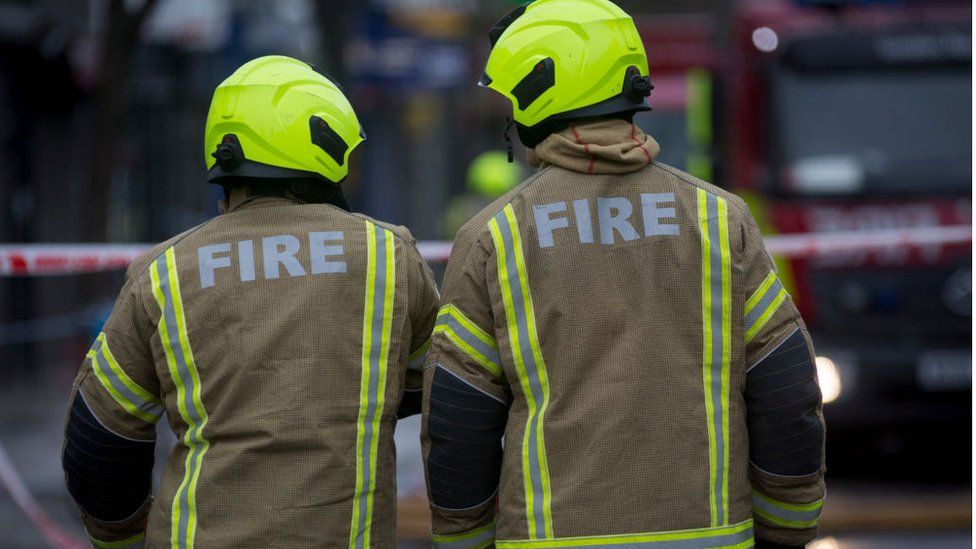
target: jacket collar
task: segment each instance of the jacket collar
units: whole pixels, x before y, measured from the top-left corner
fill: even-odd
[[[529,160],[533,165],[550,164],[582,173],[597,174],[623,174],[637,171],[649,165],[661,149],[655,139],[633,124],[622,120],[610,119],[575,125],[549,136],[533,150],[529,150]]]
[[[218,202],[219,209],[222,214],[231,212],[248,207],[253,207],[272,205],[299,204],[300,201],[284,196],[250,195],[246,188],[236,187],[231,189],[230,194],[228,198],[222,199]]]

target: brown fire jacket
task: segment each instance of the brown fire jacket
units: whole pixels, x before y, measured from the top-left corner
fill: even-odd
[[[809,336],[764,247],[762,238],[744,202],[734,195],[654,160],[658,143],[627,122],[607,121],[570,128],[543,141],[534,152],[543,165],[539,172],[470,221],[458,234],[443,286],[442,302],[425,372],[423,443],[437,548],[500,547],[750,547],[756,537],[797,545],[814,538],[824,494],[821,399]]]
[[[82,508],[84,521],[94,544],[115,547],[203,548],[394,547],[396,497],[394,431],[397,418],[413,396],[415,414],[420,410],[421,367],[437,312],[437,292],[430,270],[420,256],[408,231],[324,204],[299,204],[285,198],[251,197],[235,189],[228,212],[151,250],[131,266],[114,311],[84,362],[75,383],[63,457],[69,489]],[[155,498],[148,498],[155,425],[164,412],[179,442],[165,464]]]

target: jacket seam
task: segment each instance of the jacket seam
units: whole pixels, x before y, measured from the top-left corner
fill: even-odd
[[[778,479],[791,480],[799,481],[800,480],[818,480],[823,470],[823,465],[820,466],[817,471],[801,475],[790,475],[778,474],[767,471],[759,467],[751,459],[748,464],[764,475]]]
[[[414,243],[411,243],[392,229],[384,226],[382,222],[371,218],[359,212],[350,212],[352,216],[356,217],[362,220],[372,224],[378,228],[389,231],[395,238],[397,240],[405,244],[410,246],[419,253],[419,251]]]
[[[442,365],[438,364],[439,368],[469,387],[502,404],[506,406],[510,406],[510,402],[506,402],[495,396],[485,391],[469,382]]]
[[[431,507],[444,511],[453,512],[460,512],[473,510],[483,506],[486,504],[491,502],[498,495],[499,489],[496,487],[495,491],[486,499],[479,503],[475,505],[469,507],[463,508],[451,508],[439,506],[433,503],[430,503]]]
[[[127,517],[117,521],[106,521],[95,516],[87,510],[83,508],[82,509],[85,515],[97,523],[97,525],[109,527],[113,526],[124,525],[131,522],[141,514],[143,514],[147,503],[151,502],[153,496],[151,492],[140,505],[139,508]],[[97,539],[90,533],[86,527],[86,532],[90,538]],[[139,523],[136,523],[131,526],[135,526]]]
[[[769,351],[764,354],[745,370],[747,374],[772,354],[778,350],[789,338],[799,331],[799,326],[796,326],[780,340]]]
[[[130,437],[123,435],[108,427],[98,416],[88,402],[84,395],[81,386],[78,389],[78,395],[82,400],[85,405],[99,424],[109,432],[119,437],[129,441],[145,443],[148,442],[155,443],[157,438],[147,439],[139,439]]]

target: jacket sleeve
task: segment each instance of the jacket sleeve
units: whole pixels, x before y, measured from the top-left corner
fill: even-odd
[[[479,237],[466,226],[458,236],[445,278],[442,299],[424,377],[424,391],[422,440],[432,518],[433,546],[441,548],[476,548],[493,546],[495,535],[496,498],[502,461],[502,444],[511,396],[503,371],[493,328],[494,322],[486,281],[487,241],[487,231]]]
[[[773,262],[766,249],[756,223],[745,208],[742,225],[743,259],[743,279],[745,283],[744,334],[747,370],[745,392],[749,438],[750,470],[753,489],[753,513],[757,541],[800,547],[816,537],[824,495],[824,450],[825,428],[822,413],[822,400],[816,372],[813,348],[809,334],[791,298],[779,279]]]
[[[137,282],[129,280],[125,285],[108,320],[85,357],[75,381],[69,402],[62,455],[62,463],[69,492],[80,508],[83,522],[94,546],[127,547],[141,543],[151,502],[151,483],[155,444],[155,425],[163,413],[159,383],[155,371],[149,344],[151,329]]]
[[[397,412],[398,419],[421,413],[423,381],[423,368],[426,362],[431,340],[431,335],[437,315],[439,296],[435,280],[430,268],[415,247],[411,247],[412,266],[409,286],[410,296],[409,324],[410,330],[410,353],[407,360],[407,370],[403,397]]]

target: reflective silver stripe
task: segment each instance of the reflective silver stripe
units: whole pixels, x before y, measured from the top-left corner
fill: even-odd
[[[715,499],[715,525],[727,524],[726,480],[727,470],[727,405],[727,346],[731,343],[726,339],[730,321],[726,316],[726,305],[730,297],[725,292],[725,287],[731,282],[726,278],[732,276],[728,269],[729,253],[728,236],[723,240],[722,229],[726,216],[720,214],[720,197],[700,190],[699,197],[705,197],[707,234],[703,234],[709,258],[708,289],[710,296],[708,314],[710,324],[706,329],[710,342],[710,356],[704,358],[708,361],[712,422],[714,429],[713,449],[715,462],[714,473],[714,484],[711,489]]]
[[[617,549],[694,549],[743,548],[752,546],[753,534],[752,522],[748,521],[741,527],[737,526],[680,532],[653,534],[635,534],[566,538],[559,538],[548,540],[520,540],[516,541],[500,540],[496,542],[497,549],[534,549],[567,547],[595,549],[609,547]]]
[[[466,533],[449,536],[445,536],[433,535],[433,545],[435,549],[479,549],[490,546],[495,541],[495,523],[493,522],[485,526]]]
[[[203,415],[194,402],[194,392],[198,390],[185,358],[192,351],[184,348],[180,337],[181,331],[178,323],[173,289],[171,285],[171,274],[167,262],[167,254],[163,254],[156,261],[159,277],[159,286],[164,297],[164,302],[161,321],[165,323],[167,339],[166,343],[172,348],[176,369],[174,382],[183,387],[182,394],[181,415],[185,414],[183,418],[188,424],[188,430],[184,437],[184,443],[190,451],[186,464],[184,479],[177,492],[176,499],[179,510],[176,545],[181,549],[193,546],[194,540],[196,516],[196,484],[203,455],[208,445],[202,435],[204,420]],[[194,523],[191,533],[191,519]]]
[[[488,345],[467,328],[452,315],[451,312],[444,312],[438,317],[435,329],[442,326],[447,328],[464,342],[487,360],[498,371],[502,371],[502,361],[498,350]]]
[[[417,371],[422,371],[427,359],[429,348],[431,342],[429,338],[415,351],[408,358],[408,362],[407,366],[408,370]]]
[[[408,370],[417,371],[422,371],[427,357],[426,353],[413,359],[408,362]]]
[[[531,512],[534,518],[535,525],[534,538],[546,539],[546,496],[549,488],[543,481],[542,467],[545,456],[539,456],[540,427],[542,422],[546,395],[543,389],[539,371],[530,341],[530,335],[521,279],[518,267],[512,231],[504,209],[494,217],[497,224],[505,250],[506,261],[505,268],[510,286],[517,333],[518,346],[525,365],[525,374],[535,406],[530,408],[531,412],[527,425],[528,431],[527,438],[529,469],[533,492]]]
[[[124,383],[110,363],[108,344],[103,342],[103,336],[100,336],[92,345],[92,352],[90,356],[98,378],[109,383],[115,391],[137,410],[157,420],[159,419],[163,412],[162,402],[147,400],[134,392]]]
[[[810,504],[791,504],[778,501],[753,491],[753,508],[768,516],[783,522],[779,524],[789,525],[794,522],[793,526],[804,527],[816,525],[823,507],[823,500]]]
[[[784,288],[781,282],[777,277],[763,295],[756,305],[746,314],[745,323],[747,332],[753,328]]]
[[[718,524],[724,524],[723,507],[722,478],[725,472],[721,464],[725,449],[722,428],[722,415],[721,396],[723,391],[721,371],[722,363],[722,290],[721,247],[720,242],[717,197],[709,192],[707,196],[707,208],[711,260],[711,306],[712,338],[711,355],[712,376],[711,381],[714,418],[716,433],[715,439],[717,460],[716,480],[715,490],[718,515]]]
[[[372,522],[372,503],[376,480],[377,454],[380,422],[383,411],[390,338],[393,298],[392,290],[395,286],[395,274],[388,273],[388,269],[395,269],[395,255],[392,259],[392,265],[388,264],[387,254],[393,250],[390,232],[367,222],[367,239],[376,238],[368,270],[373,279],[372,288],[367,288],[367,308],[368,327],[364,327],[364,336],[369,335],[369,347],[364,349],[363,377],[368,377],[365,395],[360,393],[360,414],[358,420],[358,461],[356,507],[353,518],[354,524],[350,546],[361,549],[370,547],[370,533]],[[363,414],[362,399],[366,397],[366,408]]]

